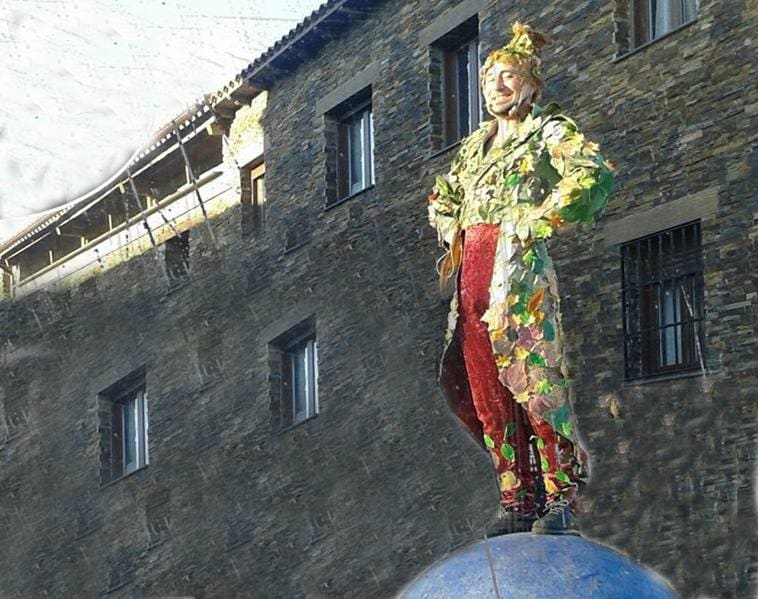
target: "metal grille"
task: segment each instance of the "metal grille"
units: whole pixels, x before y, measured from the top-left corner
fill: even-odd
[[[625,376],[627,380],[698,369],[705,369],[704,344],[703,271],[700,222],[692,222],[623,245],[621,249],[622,289],[622,300],[624,315],[624,340]]]

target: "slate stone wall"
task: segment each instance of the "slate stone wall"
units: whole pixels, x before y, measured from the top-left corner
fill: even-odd
[[[479,536],[493,515],[497,494],[487,458],[455,423],[434,383],[447,307],[436,291],[436,240],[424,216],[429,185],[456,151],[435,155],[431,148],[428,46],[419,42],[418,32],[456,3],[388,0],[326,44],[311,61],[273,84],[265,117],[268,210],[266,235],[242,237],[239,207],[213,220],[216,248],[203,225],[190,232],[191,274],[189,284],[170,292],[155,253],[143,254],[79,287],[1,304],[0,443],[0,596],[17,599],[35,596],[389,597],[424,567]],[[558,44],[545,55],[549,92],[618,166],[618,187],[603,223],[566,232],[554,240],[578,423],[592,460],[592,479],[584,496],[591,515],[582,523],[586,536],[617,548],[668,577],[683,597],[749,597],[756,591],[754,480],[756,436],[756,223],[754,215],[756,88],[747,59],[755,13],[745,1],[702,0],[697,22],[619,61],[615,2],[570,3],[543,0],[527,3],[496,2],[479,12],[483,50],[500,44],[504,27],[517,17],[554,33]],[[705,267],[708,376],[632,385],[623,383],[619,258],[612,223],[637,214],[651,222],[650,209],[714,188],[718,207],[702,220]],[[324,121],[314,105],[371,62],[378,62],[380,76],[372,85],[376,140],[376,186],[325,211]],[[150,466],[100,488],[97,393],[144,364],[149,407]],[[314,315],[319,349],[319,416],[287,431],[272,426],[269,342]],[[209,355],[209,341],[216,345],[222,377],[204,376],[200,363]]]

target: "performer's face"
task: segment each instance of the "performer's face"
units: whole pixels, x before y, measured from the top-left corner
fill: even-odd
[[[504,63],[496,63],[487,70],[483,84],[483,90],[488,112],[495,117],[507,118],[513,114],[512,109],[517,106],[521,99],[523,80],[514,70],[512,66]]]

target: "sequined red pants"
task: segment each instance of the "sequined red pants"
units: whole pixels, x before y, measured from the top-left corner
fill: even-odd
[[[497,472],[502,504],[527,514],[535,513],[535,504],[537,477],[544,473],[550,476],[559,469],[556,453],[558,446],[555,432],[545,420],[538,421],[527,412],[525,405],[516,403],[508,389],[500,383],[487,327],[481,319],[489,304],[489,289],[500,226],[483,224],[471,227],[465,230],[462,264],[459,285],[459,311],[457,327],[472,397],[477,418],[482,424],[485,440]],[[529,442],[532,436],[541,439],[539,450]]]

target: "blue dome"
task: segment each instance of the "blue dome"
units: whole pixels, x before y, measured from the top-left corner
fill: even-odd
[[[664,581],[654,573],[636,564],[615,551],[575,535],[539,535],[528,533],[510,534],[479,541],[460,550],[427,569],[399,594],[399,599],[490,599],[523,599],[553,597],[633,599],[676,599],[675,595]],[[495,591],[493,573],[496,581],[499,595]]]

